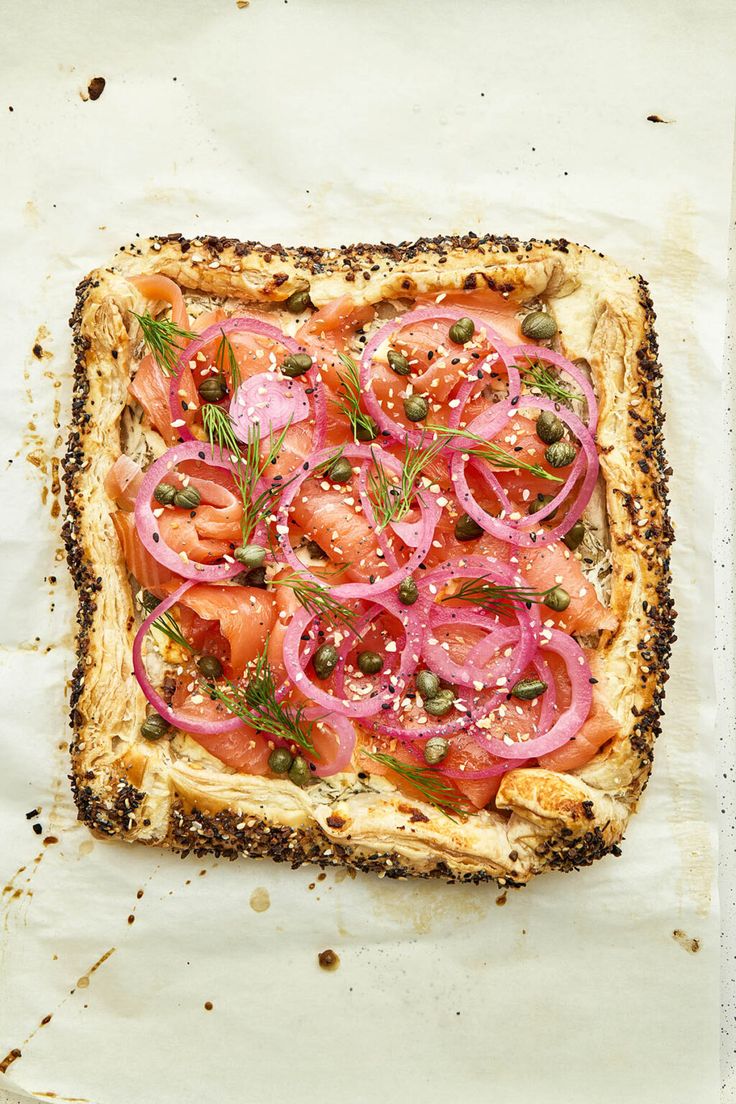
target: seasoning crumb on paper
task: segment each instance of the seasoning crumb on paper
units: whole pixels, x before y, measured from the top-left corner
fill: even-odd
[[[331,949],[327,949],[319,953],[318,958],[319,966],[326,971],[336,971],[340,964],[340,959],[337,953]]]
[[[270,907],[270,896],[268,890],[264,887],[258,887],[252,891],[250,899],[250,906],[254,911],[259,913],[264,912]]]
[[[666,119],[656,114],[651,114],[647,116],[647,121],[654,123],[666,124],[670,124],[675,120]]]
[[[101,97],[106,85],[106,78],[98,76],[91,79],[88,86],[88,96],[90,100],[95,101]]]
[[[208,1011],[214,1010],[213,1009],[213,1002],[208,1000],[204,1002],[204,1009]]]
[[[683,931],[679,929],[675,929],[672,933],[672,938],[685,950],[691,954],[697,953],[701,947],[700,939],[690,937]]]

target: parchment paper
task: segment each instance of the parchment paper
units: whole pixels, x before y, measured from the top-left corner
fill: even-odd
[[[0,1081],[10,1099],[74,1099],[103,1104],[215,1101],[225,1104],[450,1101],[468,1097],[606,1104],[714,1104],[718,1095],[718,945],[711,542],[714,488],[719,484],[718,418],[732,140],[734,14],[728,3],[523,3],[277,0],[97,4],[4,0],[2,13],[2,244],[3,370],[0,376],[3,571],[0,575],[3,709],[0,784],[0,1056],[22,1050]],[[180,230],[299,244],[401,239],[470,229],[584,241],[650,279],[660,332],[677,542],[673,556],[679,632],[654,774],[621,856],[577,874],[547,876],[520,892],[335,876],[262,864],[177,859],[148,849],[97,842],[76,821],[67,781],[65,684],[72,670],[74,602],[61,555],[55,471],[71,392],[67,318],[77,280],[135,235]],[[336,972],[320,970],[316,954],[330,947],[340,956]],[[97,101],[83,98],[95,75],[108,81]]]

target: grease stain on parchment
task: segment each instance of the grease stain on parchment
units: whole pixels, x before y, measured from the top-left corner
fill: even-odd
[[[678,928],[672,931],[672,937],[688,954],[697,954],[701,948],[701,943],[699,939],[691,937],[686,933]]]
[[[271,904],[269,891],[264,887],[257,887],[252,892],[250,898],[249,903],[252,910],[258,913],[266,912]]]
[[[487,916],[493,903],[493,898],[476,887],[447,887],[443,885],[410,885],[405,882],[388,885],[381,882],[370,888],[374,914],[377,919],[389,920],[401,927],[418,935],[436,934],[445,931],[454,931],[466,924],[475,922]]]

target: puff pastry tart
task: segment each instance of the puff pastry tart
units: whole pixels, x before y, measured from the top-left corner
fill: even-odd
[[[335,249],[269,247],[226,239],[170,236],[131,245],[81,283],[73,316],[76,385],[66,466],[68,558],[79,596],[79,659],[72,690],[73,782],[80,818],[98,833],[189,852],[344,865],[393,877],[414,875],[519,885],[546,868],[571,870],[618,849],[648,776],[659,723],[674,616],[669,591],[669,528],[654,314],[645,283],[589,249],[568,243],[468,237]]]

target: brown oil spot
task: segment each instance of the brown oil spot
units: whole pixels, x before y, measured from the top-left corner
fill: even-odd
[[[507,902],[507,892],[504,892],[497,897],[495,902],[497,906],[504,906]]]
[[[204,1002],[204,1006],[205,1010],[209,1011],[213,1010],[213,1003],[209,1000]]]
[[[89,100],[94,101],[98,100],[104,91],[106,84],[105,77],[97,76],[90,80],[87,91]]]
[[[0,1073],[5,1073],[11,1064],[22,1056],[22,1051],[18,1048],[13,1048],[0,1062]]]
[[[83,989],[89,987],[91,977],[111,956],[116,951],[116,947],[112,947],[101,956],[89,969],[86,974],[79,978],[75,987]]]
[[[242,10],[248,8],[250,4],[250,0],[236,0],[236,4],[237,8]],[[12,111],[12,108],[9,109]]]
[[[340,964],[340,959],[337,953],[331,949],[326,949],[318,954],[318,961],[319,965],[323,970],[331,972],[337,970]]]
[[[144,890],[142,888],[137,891],[136,896],[139,901],[142,898],[144,894]]]
[[[265,912],[270,906],[270,896],[268,890],[264,887],[257,887],[251,894],[249,903],[253,911],[260,913]]]
[[[323,881],[327,878],[326,872],[323,871],[318,874],[317,879],[319,881]]]
[[[316,883],[313,882],[308,884],[308,890],[314,890],[316,887]]]
[[[135,922],[135,918],[134,914],[129,914],[127,920],[127,924],[131,925]]]
[[[59,839],[56,836],[51,835],[44,837],[43,842],[44,846],[51,846],[59,843]]]
[[[203,869],[199,871],[199,876],[204,876],[207,874],[207,870],[205,869]]]
[[[691,954],[695,954],[700,950],[701,944],[699,939],[690,937],[683,931],[679,929],[675,929],[672,933],[672,938],[686,951]]]

